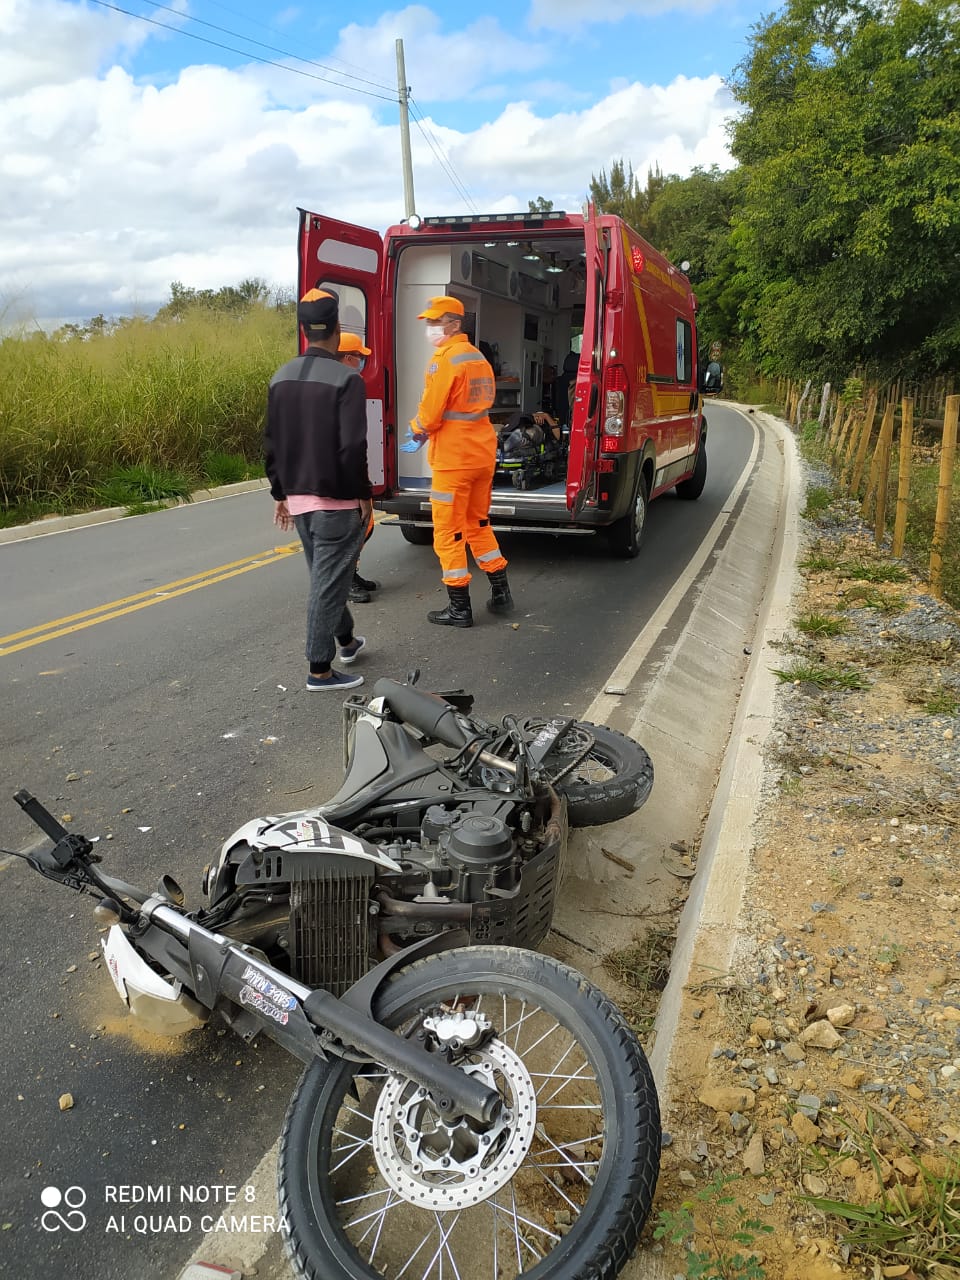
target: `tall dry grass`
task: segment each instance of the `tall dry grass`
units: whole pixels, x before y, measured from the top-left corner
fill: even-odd
[[[178,472],[190,479],[201,479],[205,454],[238,454],[252,462],[258,459],[267,384],[278,365],[295,353],[295,322],[290,315],[258,306],[235,318],[211,312],[195,312],[178,322],[130,321],[111,334],[59,340],[40,334],[0,341],[0,500],[8,511],[70,511],[92,504],[116,470],[139,465]]]

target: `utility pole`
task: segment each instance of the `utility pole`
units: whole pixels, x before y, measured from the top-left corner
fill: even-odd
[[[396,53],[400,117],[400,126],[404,195],[405,215],[408,218],[415,213],[415,204],[408,108],[409,88],[406,83],[403,42],[399,37],[396,41]]]

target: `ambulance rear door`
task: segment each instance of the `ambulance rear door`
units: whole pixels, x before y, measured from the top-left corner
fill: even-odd
[[[602,409],[602,387],[604,352],[605,302],[608,246],[605,233],[598,225],[594,206],[590,205],[584,220],[586,284],[583,337],[571,416],[566,496],[567,506],[576,518],[587,503],[595,500],[597,468],[600,444],[600,417]]]
[[[298,252],[298,299],[312,288],[328,286],[340,295],[340,329],[358,334],[371,353],[361,374],[367,388],[368,468],[374,495],[380,496],[395,486],[395,459],[390,457],[386,447],[385,396],[387,377],[382,304],[384,247],[379,232],[301,210]],[[300,350],[306,344],[300,332]]]

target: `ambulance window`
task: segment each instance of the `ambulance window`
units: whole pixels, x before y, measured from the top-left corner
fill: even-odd
[[[363,291],[358,286],[322,280],[314,286],[320,289],[328,289],[337,293],[340,299],[339,312],[340,323],[342,331],[356,334],[366,346],[367,306]]]
[[[593,346],[593,370],[599,374],[602,364],[603,320],[604,313],[603,308],[603,278],[597,271],[595,281],[594,325]]]
[[[692,335],[692,326],[688,321],[678,318],[676,324],[677,329],[676,338],[676,374],[678,383],[683,384],[690,383],[692,376],[692,352],[693,348]]]

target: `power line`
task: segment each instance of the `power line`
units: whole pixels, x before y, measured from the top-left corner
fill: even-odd
[[[92,0],[92,3],[185,37],[234,53],[264,65],[272,66],[308,78],[333,84],[339,88],[393,103],[398,100],[394,94],[377,93],[321,75],[302,70],[208,38],[180,27],[138,14],[104,0]],[[362,79],[334,69],[276,48],[216,25],[191,18],[190,20],[282,55],[351,79]],[[185,17],[177,11],[161,4],[153,7]],[[370,80],[361,81],[385,89],[389,87]]]
[[[414,108],[414,121],[428,145],[457,192],[471,211],[475,213],[479,212],[478,208],[470,193],[459,178],[441,144],[427,124],[419,105],[413,102],[412,96],[408,93],[407,102]]]
[[[398,100],[391,90],[391,86],[337,69],[254,39],[232,30],[183,13],[156,2],[153,7],[221,33],[332,74],[322,75],[303,70],[206,37],[177,26],[138,14],[105,0],[92,0],[93,3],[137,20],[272,67],[383,101],[393,102]],[[459,177],[436,135],[429,128],[421,110],[408,92],[407,101],[414,111],[414,121],[438,162],[457,193],[471,211],[477,214],[478,208],[471,194]],[[350,83],[343,83],[343,79],[354,80],[387,91],[379,94]],[[341,81],[330,76],[341,76]]]

